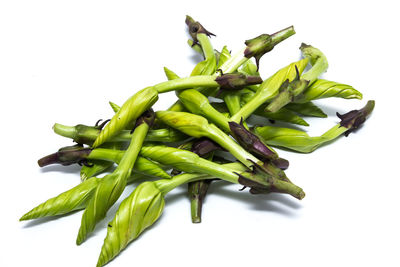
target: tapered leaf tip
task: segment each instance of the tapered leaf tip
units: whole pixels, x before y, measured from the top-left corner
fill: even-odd
[[[25,221],[31,219],[29,218],[30,216],[30,212],[29,212],[25,214],[20,218],[19,217],[19,221]]]

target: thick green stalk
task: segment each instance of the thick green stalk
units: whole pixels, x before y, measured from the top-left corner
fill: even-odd
[[[170,178],[171,176],[166,173],[159,165],[143,157],[138,156],[135,163],[134,167],[132,171],[135,173],[140,173],[149,176],[161,178]],[[122,150],[96,148],[92,150],[92,152],[88,155],[87,159],[102,160],[113,162],[119,164],[121,160],[126,152]]]
[[[248,61],[249,59],[244,56],[244,53],[247,47],[243,48],[232,56],[221,66],[220,65],[220,69],[223,74],[235,72],[238,68]]]
[[[76,143],[91,145],[100,133],[99,129],[91,126],[81,125],[72,126],[68,126],[56,123],[53,127],[55,133],[65,137],[73,139]],[[165,129],[155,129],[149,130],[145,138],[145,142],[174,142],[181,141],[187,138],[184,134],[171,128]],[[121,132],[110,138],[108,142],[129,142],[132,137],[131,130],[122,130]]]
[[[213,180],[198,180],[200,181],[189,182],[188,185],[188,194],[190,199],[191,213],[191,217],[192,223],[199,223],[201,222],[202,212],[202,208],[205,196],[206,196],[208,189],[212,181]]]
[[[204,56],[206,60],[212,60],[216,62],[215,53],[208,36],[207,35],[203,33],[199,33],[198,35],[197,33],[197,38],[201,46]]]
[[[96,176],[104,172],[108,169],[112,167],[114,163],[109,161],[95,160],[91,160],[88,164],[84,164],[81,169],[80,173],[81,181],[83,181],[94,176]],[[106,143],[101,147],[115,149],[120,149],[122,144],[114,142],[115,143]]]
[[[182,78],[166,81],[153,86],[155,90],[159,93],[163,93],[171,91],[178,90],[193,88],[198,87],[208,87],[215,88],[219,87],[219,85],[215,80],[215,76],[213,75],[199,75],[197,76],[193,76]]]
[[[204,54],[202,48],[199,44],[196,44],[192,41],[194,40],[188,39],[187,44],[195,51],[200,54],[204,56]]]
[[[212,106],[209,102],[208,98],[202,94],[198,91],[193,89],[188,89],[177,94],[180,100],[185,106],[191,112],[205,117],[220,127],[226,132],[230,132],[229,126],[228,122],[229,122],[228,118],[223,115],[215,109]]]
[[[241,101],[240,92],[233,92],[229,94],[225,94],[224,101],[229,111],[231,117],[232,116],[238,112],[241,108]],[[249,128],[246,122],[244,121],[242,122],[245,128],[247,129]]]
[[[240,102],[240,93],[238,92],[231,92],[233,93],[226,94],[224,98],[224,101],[228,108],[230,115],[232,116],[239,111],[241,107]]]
[[[168,181],[164,179],[165,180],[159,180],[155,182],[160,190],[164,195],[181,185],[192,182],[208,179],[213,179],[213,175],[194,173],[185,173],[173,177],[173,178]],[[233,163],[222,164],[223,168],[228,169],[235,172],[242,172],[246,170],[246,169],[241,163],[235,162]],[[238,184],[238,177],[236,174],[236,180],[232,180],[228,182],[230,182]]]

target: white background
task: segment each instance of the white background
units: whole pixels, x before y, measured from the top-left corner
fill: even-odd
[[[30,222],[18,222],[19,217],[36,205],[70,188],[79,183],[79,167],[50,167],[40,170],[36,160],[72,142],[56,135],[50,129],[55,122],[71,125],[81,123],[92,125],[96,120],[109,118],[113,113],[108,106],[109,100],[120,104],[139,89],[165,80],[162,67],[167,66],[181,76],[188,75],[199,57],[187,46],[185,15],[189,14],[218,36],[211,41],[218,50],[227,43],[234,53],[243,46],[243,41],[263,33],[271,33],[294,24],[297,33],[262,58],[260,72],[265,79],[279,68],[300,58],[299,45],[304,42],[320,48],[327,56],[330,66],[324,78],[352,85],[364,94],[363,101],[332,99],[318,103],[331,116],[327,119],[311,120],[310,134],[318,135],[339,121],[333,116],[336,111],[343,112],[362,107],[368,99],[376,99],[376,110],[361,130],[311,154],[280,153],[291,162],[287,175],[306,191],[306,198],[301,201],[275,194],[255,196],[239,191],[239,185],[215,184],[207,197],[203,212],[203,223],[195,225],[190,222],[189,204],[183,187],[167,195],[164,213],[157,223],[117,257],[109,266],[356,266],[399,266],[398,250],[400,234],[399,205],[400,176],[398,171],[399,161],[398,108],[400,63],[398,33],[399,19],[395,1],[181,1],[79,1],[0,1],[0,22],[1,162],[2,170],[0,191],[2,218],[0,243],[2,247],[0,266],[95,266],[106,233],[104,225],[112,218],[115,207],[85,243],[79,247],[74,244],[80,223],[81,211],[68,216]],[[162,95],[156,109],[166,108],[173,102],[174,94]],[[128,187],[125,196],[134,188]]]

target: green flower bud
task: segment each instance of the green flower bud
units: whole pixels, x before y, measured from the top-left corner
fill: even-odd
[[[267,34],[263,34],[255,38],[244,41],[247,47],[244,53],[244,57],[249,58],[254,57],[256,61],[257,69],[258,70],[260,58],[266,53],[272,50],[277,44],[291,36],[295,33],[293,26],[284,29],[271,35]]]
[[[64,147],[60,149],[55,153],[44,157],[38,160],[38,164],[41,168],[42,167],[52,164],[60,164],[66,166],[77,163],[81,165],[84,164],[88,164],[86,160],[86,159],[93,149],[89,148],[85,148],[81,145],[78,145],[80,144],[72,146]]]
[[[305,90],[302,97],[297,102],[307,102],[312,100],[325,98],[332,97],[337,97],[347,99],[362,99],[362,93],[353,88],[352,86],[335,82],[322,79],[318,79]]]
[[[126,128],[127,125],[138,118],[143,112],[151,107],[158,99],[158,91],[152,87],[148,87],[138,92],[126,101],[121,108],[113,117],[100,133],[93,144],[93,147],[97,147],[110,139],[118,133]]]
[[[219,84],[221,89],[226,90],[237,90],[242,89],[247,86],[250,85],[260,84],[263,82],[260,76],[248,76],[241,73],[235,73],[233,74],[224,74],[220,76],[219,76],[215,79],[218,84]]]
[[[73,211],[78,210],[85,208],[87,203],[90,199],[100,180],[101,179],[93,177],[81,183],[68,191],[64,192],[57,196],[48,200],[34,208],[20,218],[20,221],[26,220],[30,220],[44,217],[60,215],[66,214]]]
[[[140,235],[146,228],[150,226],[159,218],[162,213],[165,203],[163,195],[154,182],[144,182],[139,185],[121,204],[113,220],[108,224],[107,231],[107,235],[104,241],[97,264],[98,267],[105,265],[123,250],[126,246]]]
[[[209,123],[206,119],[200,116],[185,112],[161,111],[157,111],[156,114],[157,118],[168,125],[190,136],[198,138],[208,135],[208,128]]]
[[[200,23],[196,21],[191,17],[187,15],[186,18],[185,22],[187,25],[189,30],[189,34],[190,34],[193,40],[193,45],[197,44],[198,42],[197,35],[202,33],[208,36],[214,36],[216,35],[206,30]]]

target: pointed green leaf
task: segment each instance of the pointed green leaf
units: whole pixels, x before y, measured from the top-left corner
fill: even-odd
[[[218,62],[217,69],[219,69],[231,56],[231,55],[227,47],[228,46],[224,46],[220,53]]]
[[[315,137],[311,137],[305,132],[298,130],[286,128],[274,127],[271,126],[257,127],[253,130],[263,141],[272,146],[276,146],[286,148],[300,152],[305,153],[309,153],[313,151],[323,144],[328,142],[336,138],[341,135],[348,130],[346,127],[340,127],[340,125],[336,125],[323,135]]]
[[[165,179],[170,179],[171,177],[169,174],[156,163],[143,157],[138,157],[135,163],[134,170],[132,170],[136,173],[138,173],[153,177],[155,177]]]
[[[298,113],[305,116],[317,117],[324,118],[328,116],[317,106],[311,102],[306,102],[304,103],[291,103],[286,106],[286,108],[290,110]]]
[[[139,185],[121,204],[113,220],[108,224],[107,235],[104,241],[99,258],[97,263],[97,267],[103,266],[120,253],[128,244],[139,236],[144,230],[150,226],[159,218],[162,213],[165,203],[162,193],[160,191],[153,182],[144,182]]]
[[[20,221],[34,219],[51,216],[62,215],[73,211],[78,210],[85,208],[88,201],[92,195],[94,191],[100,180],[101,179],[93,177],[85,181],[71,189],[55,197],[48,200],[34,208],[20,218]]]
[[[312,100],[325,98],[332,97],[337,97],[347,99],[362,99],[362,94],[351,86],[350,85],[342,84],[335,82],[322,79],[319,79],[306,89],[303,96],[305,97],[301,98],[301,102],[307,102]]]
[[[109,104],[115,113],[117,113],[120,109],[121,107],[118,105],[110,101],[109,100]]]
[[[304,126],[309,126],[309,124],[301,117],[297,115],[293,112],[285,108],[282,108],[276,112],[268,112],[264,110],[262,105],[262,107],[256,110],[254,114],[273,120],[281,121]]]
[[[164,71],[166,76],[168,80],[172,80],[180,78],[176,73],[166,67],[164,67]]]

